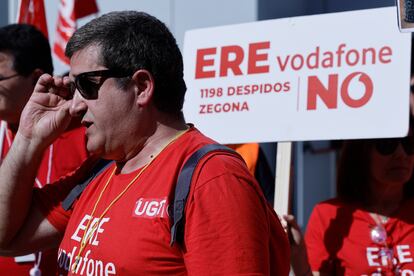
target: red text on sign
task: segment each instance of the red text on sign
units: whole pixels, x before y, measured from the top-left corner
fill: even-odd
[[[373,83],[370,77],[366,73],[360,72],[355,72],[348,75],[341,84],[340,93],[343,103],[352,108],[358,108],[364,106],[371,98],[373,94]],[[327,87],[322,83],[317,76],[308,76],[308,82],[307,105],[307,110],[313,110],[317,109],[317,100],[319,97],[328,109],[336,109],[338,105],[338,74],[331,74],[329,77]],[[355,99],[350,96],[349,86],[352,80],[358,77],[359,82],[363,84],[365,88],[363,95],[359,98]]]
[[[289,92],[290,90],[290,82],[277,82],[275,83],[253,84],[234,86],[229,86],[227,89],[227,95],[230,96],[255,95],[256,94],[268,94],[273,92],[277,93],[282,92]]]
[[[340,67],[346,65],[350,67],[361,65],[375,64],[379,63],[386,64],[391,62],[392,50],[390,46],[384,46],[378,49],[371,47],[359,49],[351,48],[349,49],[345,43],[341,43],[335,51],[321,51],[319,45],[312,52],[305,54],[299,53],[291,55],[291,54],[284,56],[276,55],[276,61],[279,68],[283,73],[288,68],[298,71],[304,68],[312,70],[312,69]]]
[[[245,57],[245,51],[240,45],[231,45],[220,47],[219,76],[224,77],[228,76],[230,71],[236,76],[246,74],[252,74],[269,73],[269,65],[265,63],[268,59],[268,52],[266,52],[270,47],[270,42],[268,41],[249,43],[247,54],[248,58],[247,63],[247,68],[242,68],[242,63]],[[211,48],[197,49],[195,76],[196,79],[208,78],[212,78],[216,77],[216,72],[214,68],[216,60],[217,47]]]
[[[200,94],[201,98],[208,98],[219,97],[223,96],[223,89],[220,87],[216,87],[218,88],[212,88],[206,89],[208,88],[202,89],[204,88],[200,89]]]
[[[200,105],[199,114],[206,114],[219,113],[238,112],[249,111],[249,107],[247,102],[245,101],[243,102],[230,102],[211,104],[202,104]]]

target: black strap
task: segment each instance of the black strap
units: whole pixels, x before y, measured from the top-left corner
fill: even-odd
[[[94,167],[92,168],[91,173],[87,179],[81,183],[75,186],[61,204],[65,211],[69,210],[74,202],[83,191],[93,179],[105,170],[113,161],[110,160],[100,159]]]
[[[223,145],[215,144],[210,144],[201,148],[192,154],[183,167],[179,175],[175,190],[174,203],[173,203],[171,216],[173,223],[171,230],[171,238],[170,245],[172,246],[178,240],[182,241],[184,230],[184,209],[189,192],[192,178],[194,171],[200,160],[209,153],[214,152],[225,152],[234,154],[241,158],[235,151]],[[62,203],[62,207],[66,210],[69,210],[74,202],[92,180],[106,169],[113,161],[101,159],[93,168],[90,175],[86,180],[74,187]]]
[[[191,155],[184,165],[179,175],[175,190],[174,202],[172,208],[172,215],[171,213],[173,224],[171,230],[171,236],[170,245],[172,246],[176,241],[180,241],[183,237],[184,229],[184,210],[187,198],[189,193],[192,177],[195,169],[200,160],[207,154],[214,151],[223,152],[228,152],[239,155],[233,150],[223,145],[215,144],[210,144],[201,148]]]

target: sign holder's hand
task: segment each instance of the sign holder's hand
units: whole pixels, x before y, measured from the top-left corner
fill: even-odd
[[[303,275],[308,276],[313,275],[309,263],[306,248],[304,237],[293,215],[284,215],[281,221],[284,228],[288,235],[291,251],[291,264],[293,271],[296,275]]]

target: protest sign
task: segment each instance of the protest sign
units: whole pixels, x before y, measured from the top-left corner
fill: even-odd
[[[397,14],[395,7],[280,19],[188,31],[185,36],[184,51],[185,77],[188,88],[184,108],[186,120],[193,123],[208,135],[223,143],[318,140],[405,136],[408,129],[410,65],[410,34],[399,33],[396,21]]]

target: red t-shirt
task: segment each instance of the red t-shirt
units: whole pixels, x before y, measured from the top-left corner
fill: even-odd
[[[195,172],[185,211],[185,226],[184,243],[182,247],[178,244],[170,245],[170,236],[171,222],[168,216],[169,205],[173,199],[175,184],[182,165],[191,154],[202,146],[214,142],[201,134],[198,130],[191,128],[188,132],[166,148],[143,172],[129,189],[103,216],[80,256],[78,268],[75,275],[232,275],[240,274],[251,275],[269,275],[270,266],[277,275],[287,275],[289,268],[288,254],[289,250],[286,236],[280,224],[273,228],[269,227],[269,212],[264,198],[257,183],[249,173],[243,161],[229,154],[208,156],[201,162]],[[115,165],[113,165],[89,184],[71,212],[65,212],[51,201],[48,207],[43,199],[40,207],[57,229],[66,230],[59,251],[58,261],[59,273],[66,275],[74,258],[78,254],[81,241],[86,232],[89,221],[97,221],[100,215],[142,169],[126,174],[114,175],[102,195],[92,219],[92,210]],[[269,256],[270,230],[278,238],[279,254]],[[48,211],[52,205],[53,211]]]
[[[70,130],[61,135],[46,151],[41,162],[35,182],[35,187],[40,187],[54,181],[63,176],[75,170],[87,158],[87,153],[85,140],[84,127]],[[55,265],[57,257],[57,249],[44,251],[46,252],[31,254],[24,257],[11,258],[9,257],[0,257],[0,275],[13,275],[15,276],[22,275],[28,276],[30,269],[34,267],[34,263],[33,259],[40,260],[40,269],[43,276],[48,275],[56,275],[56,270]],[[2,158],[3,160],[9,150],[14,137],[13,133],[9,129],[5,129],[3,139]]]
[[[369,213],[353,205],[347,204],[337,199],[333,199],[317,204],[313,211],[308,224],[305,237],[310,264],[313,271],[318,271],[335,275],[394,275],[393,270],[399,267],[401,275],[414,275],[414,218],[412,214],[414,206],[414,199],[407,200],[384,225],[387,235],[387,242],[393,250],[393,258],[394,266],[387,261],[387,257],[381,257],[379,253],[384,247],[372,241],[370,234],[376,223]]]

